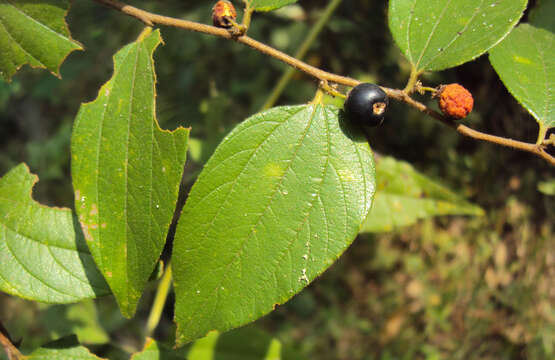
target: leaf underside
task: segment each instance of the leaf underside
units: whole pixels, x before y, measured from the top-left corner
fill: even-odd
[[[362,227],[361,232],[387,232],[399,227],[410,225],[415,223],[420,219],[443,215],[470,215],[479,216],[484,214],[482,209],[467,202],[459,196],[418,172],[408,163],[396,160],[390,157],[384,157],[376,161],[376,178],[377,182],[376,193],[371,211]]]
[[[363,138],[357,138],[348,131],[338,109],[332,106],[304,105],[274,108],[251,117],[238,126],[224,139],[208,162],[192,189],[179,221],[173,250],[174,280],[176,295],[175,320],[178,326],[177,343],[182,344],[205,335],[210,329],[224,331],[250,322],[269,312],[278,304],[285,302],[333,263],[354,239],[369,210],[374,192],[374,169],[371,151]]]
[[[526,24],[521,24],[501,43],[490,51],[489,59],[502,81],[511,93],[532,115],[543,128],[555,127],[555,33]]]
[[[26,165],[21,164],[10,171],[0,179],[0,290],[10,294],[31,300],[49,303],[67,303],[109,294],[108,287],[97,269],[85,244],[82,234],[69,209],[46,207],[34,201],[31,196],[32,188],[37,181],[37,177],[31,174]]]
[[[12,76],[22,65],[27,64],[33,67],[45,68],[59,77],[59,68],[64,59],[74,50],[82,49],[81,45],[72,39],[64,19],[69,7],[69,1],[65,0],[26,1],[22,0],[0,0],[0,77],[6,80],[10,80]]]
[[[182,173],[184,167],[189,130],[181,128],[171,132],[160,129],[155,118],[155,77],[152,53],[161,41],[159,31],[150,32],[148,27],[137,41],[122,48],[114,57],[114,73],[111,79],[102,87],[96,100],[82,105],[76,119],[72,136],[72,171],[76,209],[87,243],[96,262],[111,288],[125,317],[132,316],[142,292],[162,250],[175,207]]]
[[[472,1],[450,0],[389,0],[389,27],[396,42],[411,64],[419,71],[436,71],[456,66],[476,58],[503,39],[518,22],[527,4],[527,0],[490,0]]]

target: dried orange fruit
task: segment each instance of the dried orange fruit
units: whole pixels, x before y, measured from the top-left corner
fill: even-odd
[[[469,91],[459,84],[454,83],[447,85],[442,85],[439,89],[437,95],[439,98],[439,107],[444,114],[455,119],[461,119],[466,117],[472,110],[474,101],[472,95]]]
[[[214,26],[224,28],[229,28],[233,27],[233,23],[235,22],[237,15],[236,11],[233,5],[230,1],[226,0],[221,0],[216,3],[212,9],[212,17]]]

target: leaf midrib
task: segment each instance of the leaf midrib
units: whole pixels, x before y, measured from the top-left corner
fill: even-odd
[[[129,146],[131,130],[131,118],[133,115],[133,106],[135,87],[136,73],[137,71],[139,55],[141,50],[145,42],[141,42],[135,49],[135,57],[133,67],[133,73],[131,82],[131,86],[127,124],[124,170],[124,186],[125,190],[124,195],[124,206],[123,211],[124,213],[123,218],[125,222],[124,231],[122,237],[125,242],[125,247],[129,248],[128,225],[129,227],[128,218],[128,210],[129,192],[128,181],[129,173],[128,175],[129,161]],[[127,302],[127,306],[132,303],[130,288],[129,283],[130,278],[127,274],[132,273],[136,270],[131,268],[128,256],[128,250],[126,250],[124,254],[121,254],[125,263],[126,274],[120,274],[122,279],[126,279],[129,281],[118,282],[125,290]],[[138,244],[133,242],[137,254],[139,254]],[[127,57],[121,61],[125,64]],[[129,52],[126,56],[130,56]]]
[[[302,221],[301,220],[296,230],[294,230],[295,236],[291,236],[290,240],[287,244],[286,249],[279,255],[271,273],[272,273],[273,277],[277,279],[275,275],[278,270],[281,262],[285,256],[290,250],[292,245],[298,237],[301,232],[303,227],[309,218],[314,208],[313,203],[318,200],[320,200],[320,194],[323,187],[325,176],[330,166],[331,149],[329,125],[325,108],[321,105],[322,116],[326,125],[327,149],[327,153],[325,165],[323,167],[321,177],[323,181],[319,183],[319,187],[317,190],[317,195],[311,199],[308,208],[310,209]],[[296,152],[291,160],[291,165],[293,162],[296,154],[300,148],[309,130],[318,108],[315,104],[310,121],[304,133]],[[277,192],[276,190],[272,196],[272,200]],[[285,171],[282,180],[285,178]],[[257,228],[259,220],[255,226]],[[327,234],[329,240],[329,231]],[[271,203],[266,207],[269,208]],[[279,184],[275,189],[279,188]],[[289,170],[290,166],[286,169]]]
[[[422,49],[418,60],[415,65],[414,65],[416,69],[419,69],[419,64],[427,50],[432,38],[435,34],[435,30],[439,25],[448,7],[452,0],[448,0],[448,2],[443,8],[441,13],[429,34],[426,42],[423,49]]]
[[[2,0],[5,2],[10,6],[14,8],[17,12],[21,13],[24,17],[29,19],[33,22],[44,28],[48,31],[54,34],[63,40],[64,40],[73,44],[73,43],[70,38],[67,37],[59,33],[58,32],[33,18],[13,4],[13,1],[9,0]]]
[[[232,183],[232,185],[224,200],[221,203],[216,213],[208,225],[203,235],[198,238],[204,240],[205,240],[209,232],[220,213],[227,203],[230,195],[233,191],[236,185],[238,180],[241,176],[250,163],[250,162],[257,153],[262,146],[272,135],[278,128],[286,124],[286,121],[280,123],[274,127],[268,135],[268,136],[264,138],[262,142],[253,149],[254,150],[247,160],[245,164],[239,173],[235,178]],[[299,107],[299,110],[295,112],[295,114],[302,111],[303,107]],[[206,195],[202,196],[204,197],[198,200],[200,203]],[[233,135],[238,137],[238,134]],[[243,131],[243,129],[240,130]]]
[[[432,198],[422,198],[404,195],[400,195],[395,193],[388,193],[380,192],[376,194],[376,198],[380,197],[389,199],[393,197],[398,199],[401,201],[407,200],[412,201],[412,200],[425,201],[430,202],[437,203],[441,202],[451,204],[459,209],[463,209],[474,210],[480,208],[475,205],[471,204],[464,200],[460,200],[460,202],[457,202],[449,200]]]
[[[264,206],[263,210],[251,227],[250,233],[244,238],[239,247],[239,251],[235,255],[225,266],[225,270],[219,284],[215,289],[216,295],[216,300],[214,303],[214,309],[213,313],[216,314],[216,311],[220,297],[220,289],[226,278],[226,276],[229,272],[227,271],[232,263],[242,255],[245,245],[254,233],[254,229],[258,226],[265,213],[269,209],[283,181],[286,177],[286,174],[290,169],[298,152],[301,147],[312,124],[317,109],[314,109],[309,120],[287,165],[283,172],[283,175],[274,188],[268,204]],[[294,116],[292,115],[285,121],[281,124],[287,124],[289,120]],[[269,138],[273,132],[267,136],[265,140]],[[305,107],[301,107],[301,111],[307,108]],[[238,174],[237,179],[242,175]],[[244,168],[248,166],[247,162]],[[260,146],[262,146],[263,142]]]
[[[46,68],[47,66],[38,59],[33,55],[28,52],[12,35],[3,22],[0,21],[0,24],[15,45],[25,53],[27,58],[30,58],[34,60],[41,66]],[[19,65],[14,61],[12,61],[12,64],[17,67]],[[0,19],[1,21],[1,16]]]
[[[446,46],[444,46],[442,51],[437,53],[437,54],[430,59],[423,67],[427,67],[439,56],[443,53],[461,37],[466,31],[474,19],[478,14],[480,9],[482,9],[484,0],[481,0],[482,2],[479,7],[477,7],[469,20],[464,26],[462,30],[460,30],[460,35],[458,31],[453,38]]]

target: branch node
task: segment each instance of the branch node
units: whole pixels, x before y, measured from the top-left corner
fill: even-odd
[[[153,28],[154,24],[150,19],[143,17],[139,19],[146,25]]]
[[[555,134],[550,134],[549,138],[545,139],[542,144],[543,145],[546,147],[550,145],[553,146],[555,146]]]

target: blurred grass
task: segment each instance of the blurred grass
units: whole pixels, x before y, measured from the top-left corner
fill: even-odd
[[[415,168],[451,187],[488,212],[484,218],[447,217],[429,220],[391,234],[361,236],[341,259],[306,290],[257,323],[285,342],[292,344],[311,359],[555,359],[555,198],[538,192],[538,183],[553,179],[553,168],[531,155],[470,140],[398,103],[393,103],[384,125],[370,134],[374,150],[411,162]],[[25,66],[10,84],[0,83],[0,175],[24,160],[40,178],[35,198],[49,205],[72,206],[68,145],[71,124],[81,102],[94,100],[99,87],[111,76],[111,55],[120,47],[136,38],[143,26],[139,22],[91,2],[74,2],[68,21],[74,37],[84,44],[86,51],[73,53],[61,68],[63,80]],[[260,108],[286,66],[234,42],[164,27],[162,31],[166,44],[155,53],[158,79],[157,115],[162,127],[192,126],[192,136],[203,142],[202,154],[188,164],[185,175],[192,180],[219,140],[236,124]],[[369,79],[385,86],[403,88],[410,70],[388,33],[384,0],[344,0],[305,58],[309,63],[343,75]],[[537,130],[535,120],[509,95],[484,56],[459,68],[423,76],[427,86],[458,81],[474,93],[476,108],[467,121],[474,128],[500,135],[534,142]],[[136,319],[127,322],[118,315],[116,303],[109,297],[95,301],[97,313],[80,320],[73,317],[69,306],[55,307],[61,321],[84,326],[94,317],[110,338],[110,343],[92,346],[99,355],[125,358],[126,351],[141,348],[142,330],[152,295],[148,290]],[[318,0],[302,0],[297,12],[255,15],[249,35],[293,54],[325,5]],[[29,349],[60,335],[68,329],[53,329],[51,322],[39,320],[51,312],[43,306],[0,294],[0,319],[15,339],[24,338],[23,345]],[[140,0],[131,4],[156,12],[209,23],[212,2],[154,1]],[[281,97],[279,104],[305,103],[312,98],[317,82],[297,73]],[[171,338],[172,301],[156,334],[163,339]]]

